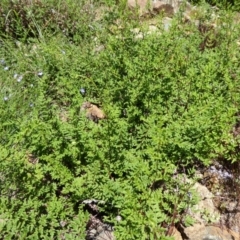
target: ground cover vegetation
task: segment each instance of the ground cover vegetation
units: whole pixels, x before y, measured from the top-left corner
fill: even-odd
[[[232,23],[231,10],[222,9],[218,10],[220,20],[216,47],[202,50],[199,47],[204,38],[194,24],[183,22],[180,13],[175,17],[169,31],[163,31],[163,26],[159,24],[160,34],[145,35],[143,39],[137,39],[132,31],[133,27],[144,28],[143,20],[133,16],[132,12],[127,11],[124,2],[104,1],[91,3],[71,0],[65,1],[58,0],[14,1],[2,0],[0,4],[0,195],[0,239],[85,239],[87,225],[91,213],[87,211],[83,201],[95,198],[103,203],[98,205],[98,213],[104,222],[114,226],[114,233],[117,239],[171,239],[171,229],[178,224],[188,225],[193,222],[186,210],[198,201],[191,188],[191,184],[186,178],[194,178],[195,169],[208,165],[215,159],[220,157],[230,163],[239,161],[239,137],[231,133],[233,127],[238,121],[240,98],[239,91],[240,70],[239,65],[240,56],[238,43],[239,31]],[[103,110],[106,117],[98,121],[88,120],[81,108],[83,102],[92,102]],[[104,5],[106,11],[99,14]],[[99,46],[105,49],[98,52]],[[204,20],[208,20],[207,13]]]

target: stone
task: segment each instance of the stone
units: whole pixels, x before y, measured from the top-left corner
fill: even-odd
[[[219,212],[214,205],[213,200],[213,194],[204,186],[199,183],[195,183],[193,187],[199,196],[200,200],[198,203],[189,210],[189,213],[197,223],[204,224],[210,222],[218,222],[220,218],[220,216]]]
[[[238,234],[226,228],[222,228],[214,226],[205,226],[202,224],[195,224],[194,226],[188,227],[184,229],[184,232],[188,239],[195,240],[238,240],[240,239]]]
[[[230,213],[226,213],[221,215],[221,223],[229,228],[234,231],[238,232],[240,235],[240,212],[232,212]]]
[[[80,111],[85,111],[86,113],[86,117],[91,120],[95,122],[98,122],[98,120],[106,118],[105,117],[105,115],[103,111],[94,104],[93,104],[89,102],[84,102],[81,107]]]
[[[147,14],[152,11],[152,0],[128,0],[127,3],[128,8],[131,9],[137,9],[138,7],[139,11],[139,15],[142,16],[146,14]]]
[[[204,224],[195,224],[192,226],[188,227],[184,229],[184,233],[188,238],[189,239],[194,240],[198,240],[202,239],[203,233],[205,228]]]
[[[161,1],[157,1],[153,3],[153,11],[156,13],[164,13],[164,15],[168,17],[172,17],[174,14],[174,9],[172,5],[171,4],[167,4]]]
[[[97,229],[97,233],[98,233],[96,237],[94,238],[97,240],[115,240],[115,237],[112,230],[104,227],[103,226],[99,226]]]
[[[183,240],[180,232],[175,228],[174,227],[172,235],[170,236],[174,238],[174,240]]]

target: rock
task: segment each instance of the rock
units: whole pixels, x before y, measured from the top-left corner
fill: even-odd
[[[214,205],[213,200],[213,194],[204,186],[198,183],[196,183],[193,187],[198,194],[200,198],[199,203],[189,210],[189,215],[191,215],[196,222],[193,226],[187,227],[183,229],[183,234],[188,238],[186,239],[195,240],[240,240],[240,234],[239,236],[240,226],[240,213],[233,210],[239,209],[237,204],[233,203],[228,205],[225,210],[231,210],[231,212],[223,215],[220,218],[220,213]],[[221,222],[221,225],[218,223]],[[228,228],[224,227],[227,226]]]
[[[221,223],[229,228],[234,231],[239,233],[240,235],[240,212],[234,213],[227,213],[222,215],[221,218]]]
[[[80,110],[86,112],[86,117],[91,120],[95,122],[98,122],[98,120],[106,118],[105,117],[105,115],[103,111],[95,105],[89,102],[84,102],[82,105]]]
[[[112,227],[99,221],[98,224],[92,224],[92,225],[87,231],[87,235],[86,240],[115,240],[114,232]]]
[[[180,232],[175,228],[174,227],[173,234],[170,236],[175,238],[173,239],[175,240],[183,240]]]
[[[235,240],[239,240],[239,236],[237,233],[230,230],[226,228],[222,228],[214,226],[205,226],[202,224],[195,224],[194,226],[188,227],[184,229],[184,233],[185,233],[187,238],[191,240]]]
[[[190,11],[191,8],[192,10],[192,6],[189,2],[180,0],[154,0],[153,3],[153,10],[159,13],[160,12],[165,12],[166,16],[172,16],[179,11],[180,7],[181,8],[185,11]]]
[[[190,214],[194,219],[197,223],[204,224],[211,222],[211,223],[216,222],[218,222],[220,218],[220,215],[218,211],[214,205],[213,200],[213,194],[204,186],[199,183],[195,183],[195,184],[193,187],[198,194],[200,198],[200,200],[198,204],[194,206],[190,209]]]
[[[171,17],[177,12],[178,12],[181,5],[182,6],[183,3],[186,9],[189,9],[191,5],[187,1],[186,3],[180,0],[134,0],[128,0],[127,3],[128,8],[130,9],[134,9],[139,8],[139,12],[140,16],[147,15],[145,14],[153,13],[157,14],[160,13],[164,13],[166,16]]]
[[[128,8],[131,9],[135,9],[139,8],[139,15],[142,16],[146,14],[147,14],[152,11],[152,0],[128,0],[127,3]]]
[[[188,227],[184,229],[184,233],[188,238],[189,239],[194,240],[198,240],[202,239],[203,233],[205,227],[204,224],[195,224],[195,225]]]
[[[115,238],[113,234],[113,231],[104,226],[100,226],[95,230],[96,232],[93,239],[96,240],[94,239],[99,240],[115,240]]]
[[[114,231],[113,227],[111,225],[103,223],[97,215],[91,215],[88,222],[86,227],[87,229],[86,236],[86,240],[115,240]],[[95,200],[93,198],[93,201],[89,200],[86,200],[85,199],[84,204],[96,204],[100,202],[101,201]]]
[[[163,13],[168,17],[172,17],[174,14],[174,9],[172,5],[171,4],[167,4],[161,1],[155,1],[153,4],[153,11],[156,13]]]
[[[221,202],[221,205],[219,206],[224,212],[231,213],[240,213],[240,205],[238,201],[228,201],[226,200],[225,202]],[[240,223],[239,226],[240,228]]]

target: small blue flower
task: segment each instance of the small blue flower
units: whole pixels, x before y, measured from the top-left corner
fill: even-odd
[[[83,96],[86,92],[87,91],[83,88],[82,89],[81,87],[80,92]]]
[[[44,76],[43,75],[43,72],[38,72],[37,76],[38,75],[40,77]]]
[[[21,81],[23,77],[21,74],[17,79],[17,82],[21,82]]]
[[[5,69],[3,70],[8,71],[9,69],[9,67],[7,66],[3,68]]]

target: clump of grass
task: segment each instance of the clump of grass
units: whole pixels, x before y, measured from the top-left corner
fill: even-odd
[[[18,40],[27,42],[33,39],[41,39],[45,36],[52,36],[60,33],[62,34],[72,41],[80,41],[89,36],[90,29],[89,26],[92,22],[94,20],[95,14],[93,7],[88,1],[83,0],[79,2],[73,1],[69,2],[58,0],[53,0],[49,1],[43,0],[36,0],[32,1],[25,0],[21,1],[2,1],[0,4],[0,11],[1,15],[0,20],[1,29],[0,27],[2,37],[10,37]]]

